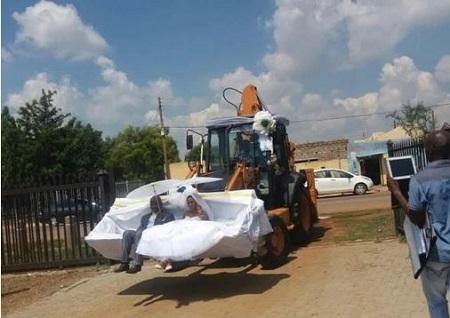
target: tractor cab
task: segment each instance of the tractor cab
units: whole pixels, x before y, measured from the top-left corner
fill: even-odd
[[[273,151],[261,150],[261,136],[253,128],[253,117],[233,117],[212,119],[207,122],[208,134],[206,161],[202,176],[217,177],[222,178],[221,181],[199,185],[199,190],[205,192],[246,189],[255,189],[257,196],[263,200],[267,209],[275,208],[288,205],[289,199],[287,188],[291,175],[289,165],[289,144],[286,130],[289,120],[282,116],[275,115],[276,127],[271,133],[273,147]]]

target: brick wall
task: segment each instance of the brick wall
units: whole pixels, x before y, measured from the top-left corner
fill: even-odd
[[[296,144],[295,157],[296,162],[308,160],[329,160],[342,158],[347,159],[347,149],[348,139],[338,139],[336,140],[315,142]]]

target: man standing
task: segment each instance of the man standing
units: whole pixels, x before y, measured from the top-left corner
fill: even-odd
[[[125,271],[130,274],[134,274],[140,271],[143,264],[143,256],[137,253],[131,269],[129,266],[129,256],[133,245],[133,243],[136,247],[140,240],[142,233],[145,229],[153,226],[163,224],[175,220],[174,216],[172,213],[162,210],[162,202],[160,196],[153,196],[150,200],[150,206],[151,212],[142,216],[139,227],[135,230],[126,230],[123,234],[121,250],[122,254],[121,263],[119,267],[114,272],[118,273]]]
[[[411,178],[409,188],[409,202],[404,198],[396,181],[389,177],[387,184],[389,189],[400,204],[407,215],[414,224],[422,226],[425,221],[427,213],[434,232],[437,238],[435,246],[430,252],[429,260],[421,274],[423,291],[426,297],[431,317],[449,317],[449,311],[446,297],[450,284],[450,131],[440,130],[428,134],[425,138],[425,150],[429,163],[426,167]]]

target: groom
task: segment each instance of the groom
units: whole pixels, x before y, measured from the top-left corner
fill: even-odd
[[[122,254],[120,266],[113,272],[117,273],[127,271],[125,273],[134,274],[142,270],[141,269],[143,264],[143,256],[137,253],[136,256],[131,267],[129,265],[129,256],[133,245],[137,246],[140,240],[142,233],[145,229],[153,226],[163,224],[175,220],[174,215],[171,213],[162,209],[162,202],[160,196],[153,196],[150,200],[150,208],[151,212],[142,216],[139,227],[135,230],[126,230],[123,234],[121,250]]]

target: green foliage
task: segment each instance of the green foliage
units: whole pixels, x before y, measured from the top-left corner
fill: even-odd
[[[194,161],[200,161],[201,151],[201,144],[197,144],[199,145],[195,145],[190,151],[186,153],[184,160],[185,162]],[[206,156],[206,150],[204,147],[203,159],[205,160]]]
[[[106,167],[113,172],[116,181],[125,180],[142,180],[148,182],[164,179],[164,167],[163,140],[160,134],[160,130],[157,126],[139,127],[133,127],[129,126],[114,137],[106,139],[107,147],[110,149],[109,156],[106,162]],[[166,136],[166,142],[169,162],[175,162],[179,161],[177,146],[174,140],[170,136]]]
[[[158,127],[128,127],[115,137],[102,139],[102,133],[92,128],[90,124],[85,125],[69,114],[64,114],[61,109],[54,106],[54,96],[56,92],[43,90],[40,99],[27,103],[18,110],[17,118],[13,117],[6,106],[2,109],[2,143],[1,147],[2,155],[2,180],[10,182],[23,181],[41,176],[61,176],[86,172],[95,172],[102,167],[111,169],[116,180],[135,180],[152,181],[164,178],[163,140]],[[169,161],[174,162],[179,161],[177,145],[173,138],[166,136],[166,142]]]
[[[409,103],[402,105],[401,111],[395,111],[387,116],[393,118],[396,125],[400,125],[407,133],[411,137],[415,138],[423,135],[431,131],[435,131],[435,119],[433,110],[424,106],[422,102],[413,107]]]
[[[102,138],[102,133],[93,129],[89,124],[85,125],[78,121],[69,114],[63,114],[61,109],[53,106],[55,91],[43,91],[40,99],[27,103],[18,110],[18,116],[16,120],[9,114],[9,109],[5,106],[2,111],[2,179],[7,181],[22,180],[44,175],[49,176],[56,175],[60,176],[95,171],[102,166],[105,155]]]
[[[20,130],[17,126],[15,119],[10,115],[8,107],[4,106],[2,110],[1,117],[1,154],[2,158],[1,163],[1,167],[2,177],[7,179],[11,179],[13,177],[23,164],[21,156],[21,150],[23,143],[24,136]]]

